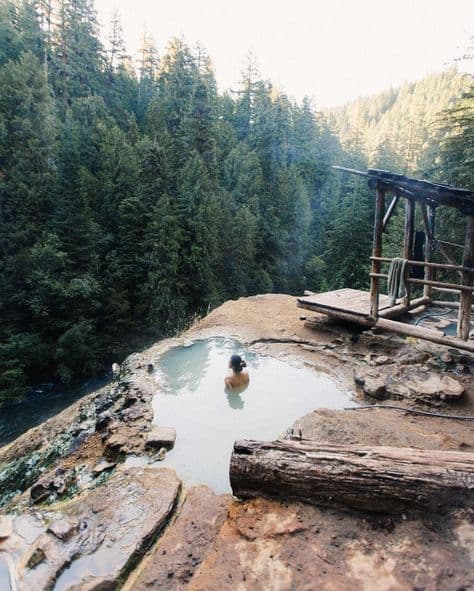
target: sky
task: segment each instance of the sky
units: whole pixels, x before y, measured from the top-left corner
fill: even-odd
[[[133,55],[138,50],[144,29],[153,36],[161,54],[173,36],[182,36],[192,45],[198,42],[205,47],[212,60],[220,90],[237,87],[246,56],[250,50],[256,55],[261,76],[272,81],[280,89],[298,100],[309,95],[320,108],[339,105],[362,95],[370,94],[437,72],[454,63],[467,49],[470,37],[474,36],[474,0],[232,0],[95,0],[100,22],[107,27],[114,7],[120,12],[128,51]],[[463,62],[462,69],[473,67]]]

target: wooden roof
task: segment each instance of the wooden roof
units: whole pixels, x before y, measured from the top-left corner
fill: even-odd
[[[466,189],[458,188],[443,184],[413,178],[383,170],[370,168],[365,172],[338,166],[332,168],[345,172],[368,178],[370,187],[378,187],[399,196],[408,198],[425,200],[428,204],[435,206],[442,205],[456,208],[462,213],[466,215],[474,215],[474,192]]]

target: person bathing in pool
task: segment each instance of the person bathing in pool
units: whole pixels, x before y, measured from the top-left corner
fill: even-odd
[[[248,385],[249,381],[249,376],[247,372],[242,370],[246,367],[246,362],[238,355],[232,355],[229,362],[229,367],[233,373],[225,378],[225,385],[228,389],[235,390],[241,390],[245,389]]]

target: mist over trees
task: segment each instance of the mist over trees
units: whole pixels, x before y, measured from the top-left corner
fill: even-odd
[[[321,114],[306,98],[299,104],[261,78],[252,58],[244,67],[239,88],[219,95],[210,59],[202,47],[192,47],[175,38],[161,56],[146,34],[135,65],[127,54],[118,14],[114,14],[104,47],[91,0],[0,0],[0,401],[21,397],[34,383],[54,379],[69,382],[99,373],[112,361],[120,360],[133,348],[179,329],[188,319],[231,298],[266,292],[300,293],[304,289],[367,287],[374,197],[363,182],[331,171],[334,163],[361,169],[374,166],[473,187],[473,95],[469,80],[452,70]]]

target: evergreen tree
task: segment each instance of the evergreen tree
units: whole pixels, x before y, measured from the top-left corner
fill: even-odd
[[[141,121],[144,117],[155,91],[158,65],[159,65],[158,53],[153,38],[146,32],[143,33],[142,44],[139,55],[139,76],[137,94],[137,101],[136,112],[138,120]]]
[[[53,106],[38,59],[30,53],[23,53],[18,62],[8,61],[0,69],[0,294],[0,340],[4,345],[4,353],[0,360],[0,398],[17,394],[33,375],[41,375],[38,365],[44,370],[48,363],[48,355],[36,358],[41,352],[49,327],[45,325],[45,316],[38,308],[37,302],[40,290],[31,279],[35,271],[34,250],[47,234],[56,192],[56,138]],[[44,359],[43,366],[37,359]]]
[[[62,101],[64,109],[70,105],[74,99],[100,94],[104,88],[104,79],[105,61],[103,48],[99,38],[98,26],[95,11],[91,0],[58,0],[58,6],[56,18],[57,22],[54,30],[53,39],[54,47],[51,72],[50,76],[55,94]]]

